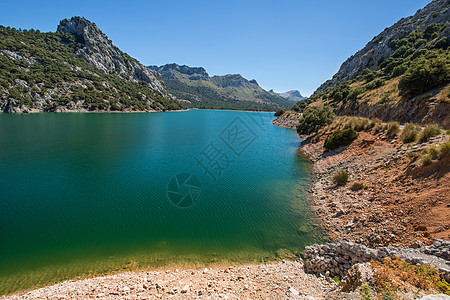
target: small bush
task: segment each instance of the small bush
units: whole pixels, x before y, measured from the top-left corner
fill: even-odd
[[[324,145],[325,148],[330,150],[332,149],[336,149],[342,146],[347,146],[351,144],[358,136],[359,135],[354,129],[350,128],[342,130],[340,130],[336,131],[328,137],[326,139]]]
[[[285,110],[283,109],[277,109],[274,115],[276,117],[283,115],[285,112]]]
[[[360,293],[361,299],[366,300],[372,300],[374,299],[372,294],[371,291],[370,286],[366,283],[365,283],[361,285],[360,289]]]
[[[311,140],[312,143],[316,143],[320,141],[320,139],[323,135],[323,133],[319,133],[315,135]]]
[[[435,145],[431,146],[426,150],[426,154],[427,152],[431,157],[431,159],[436,159],[438,157],[439,153],[439,149],[435,146],[433,146]]]
[[[397,77],[404,74],[407,70],[407,66],[405,65],[401,65],[394,67],[394,68],[392,72],[392,77]]]
[[[439,150],[439,155],[441,158],[450,154],[450,141],[446,142],[440,145]]]
[[[450,64],[446,56],[439,56],[437,57],[429,59],[421,58],[416,59],[412,65],[401,77],[398,87],[401,95],[411,98],[428,91],[435,87],[448,82],[450,78]]]
[[[429,154],[424,154],[423,156],[422,154],[421,162],[423,166],[425,166],[431,164],[432,160],[432,156]]]
[[[415,141],[419,132],[420,132],[420,127],[411,123],[407,123],[409,124],[406,124],[403,130],[401,137],[404,143],[410,143]]]
[[[427,142],[430,138],[439,135],[441,132],[439,126],[435,125],[428,125],[418,136],[418,142],[421,143]]]
[[[358,182],[354,182],[350,187],[351,190],[356,191],[360,190],[364,188],[364,185],[362,183]]]
[[[359,132],[362,131],[372,128],[375,124],[373,121],[366,118],[360,117],[344,117],[340,119],[340,124],[338,125],[342,125],[342,129],[346,129],[351,128]]]
[[[387,124],[386,135],[390,137],[394,137],[398,134],[399,130],[399,123],[397,122],[390,122]]]
[[[385,82],[383,79],[377,78],[376,79],[366,85],[366,88],[369,90],[377,88],[383,86]]]
[[[332,181],[333,183],[339,186],[341,185],[345,185],[348,181],[349,177],[349,173],[348,172],[344,170],[339,170],[341,171],[338,171],[333,174]]]
[[[323,127],[331,123],[335,117],[330,107],[325,107],[320,109],[313,108],[307,109],[304,113],[297,126],[297,133],[301,135],[304,134],[308,135],[309,134],[316,133]]]

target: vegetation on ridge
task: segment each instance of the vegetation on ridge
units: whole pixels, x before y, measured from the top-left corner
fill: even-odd
[[[403,24],[395,25],[389,29],[402,34],[393,35],[391,39],[384,42],[391,52],[390,56],[386,58],[375,56],[376,41],[369,42],[373,50],[364,53],[365,60],[371,61],[379,59],[371,70],[367,68],[359,71],[359,75],[352,80],[338,81],[334,84],[324,84],[324,88],[320,88],[309,98],[294,105],[293,110],[300,112],[305,111],[309,108],[325,105],[330,106],[337,115],[360,115],[383,118],[387,121],[392,120],[407,122],[411,121],[420,122],[427,115],[426,111],[441,103],[446,104],[450,103],[450,57],[448,31],[449,23],[432,23],[425,27],[416,26],[416,29],[404,35],[402,28]],[[439,115],[436,110],[435,115],[439,118],[437,122],[449,123],[445,115]],[[400,110],[410,110],[414,112],[409,114]],[[381,40],[384,38],[383,33],[376,38]],[[337,74],[342,75],[344,69]],[[433,17],[440,15],[436,12]],[[420,109],[413,110],[419,105]],[[435,116],[428,116],[429,119]],[[396,35],[401,37],[396,39]],[[362,55],[358,51],[357,55]]]
[[[42,33],[38,30],[18,30],[13,28],[0,26],[0,100],[14,99],[18,106],[24,105],[29,108],[39,107],[44,110],[51,111],[60,107],[73,108],[77,106],[90,110],[109,110],[113,111],[136,110],[155,110],[178,109],[183,108],[180,104],[152,89],[143,81],[135,82],[127,81],[115,75],[107,74],[76,55],[76,51],[82,47],[76,36],[70,33],[52,32]]]

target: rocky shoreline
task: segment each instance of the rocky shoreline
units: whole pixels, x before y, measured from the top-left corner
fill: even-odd
[[[290,129],[295,129],[302,115],[303,114],[292,111],[288,111],[274,120],[273,121],[272,123],[276,126],[282,127]]]
[[[67,281],[51,286],[7,297],[0,297],[0,299],[169,299],[306,299],[323,299],[337,288],[337,284],[328,278],[307,274],[303,270],[303,263],[299,261],[281,261],[283,262],[255,265],[251,265],[194,269],[159,270],[146,272],[131,272],[76,281]]]

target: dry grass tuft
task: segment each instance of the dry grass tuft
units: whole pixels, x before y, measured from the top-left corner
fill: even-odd
[[[411,286],[427,292],[437,292],[450,294],[450,285],[443,279],[441,279],[440,274],[434,266],[420,265],[422,266],[415,266],[401,260],[387,258],[382,262],[374,261],[370,262],[374,270],[374,283],[376,288],[379,292],[393,294],[395,295],[398,290],[405,290]]]

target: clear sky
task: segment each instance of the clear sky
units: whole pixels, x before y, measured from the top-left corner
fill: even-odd
[[[248,79],[256,79],[263,88],[280,92],[295,89],[308,96],[322,83],[336,73],[342,63],[380,32],[402,18],[413,14],[430,0],[324,0],[320,1],[292,0],[239,0],[218,1],[210,0],[196,0],[102,1],[89,0],[63,1],[41,0],[37,1],[3,0],[0,6],[0,24],[23,29],[35,28],[44,31],[55,31],[60,20],[74,16],[82,16],[96,23],[100,28],[118,47],[146,65],[160,65],[173,62],[193,66],[202,66],[212,75],[234,74],[239,73]]]

